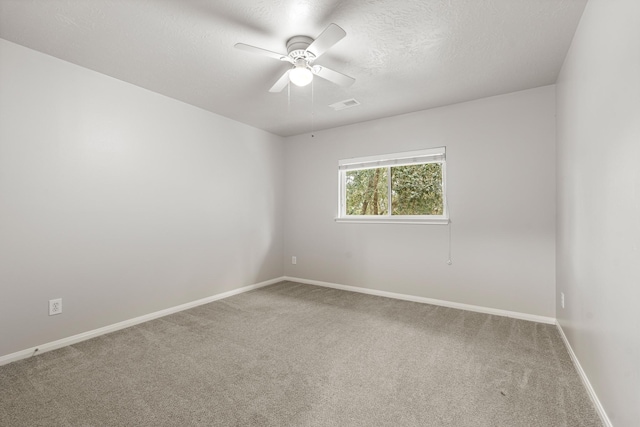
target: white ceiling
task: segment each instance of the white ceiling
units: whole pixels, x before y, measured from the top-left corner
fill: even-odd
[[[0,0],[0,37],[5,39],[279,135],[287,136],[551,84],[555,81],[587,0],[150,0]],[[341,88],[316,77],[312,86],[273,94],[267,91],[287,68],[287,63],[235,49],[233,44],[241,42],[286,54],[285,42],[293,35],[305,35],[316,38],[329,23],[337,23],[348,35],[315,62],[356,78],[352,87]],[[336,112],[327,105],[354,97],[361,105]]]

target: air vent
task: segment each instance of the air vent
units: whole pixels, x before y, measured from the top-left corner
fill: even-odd
[[[329,107],[337,111],[353,107],[361,104],[360,103],[360,102],[352,98],[353,99],[349,99],[345,100],[329,105]]]

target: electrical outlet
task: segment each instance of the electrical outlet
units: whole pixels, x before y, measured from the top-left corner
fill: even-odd
[[[62,298],[57,298],[59,299],[55,299],[49,300],[49,316],[54,315],[61,314],[62,312]]]
[[[292,256],[291,261],[291,263],[295,265],[296,263],[297,265],[297,258],[296,256]]]
[[[565,309],[565,296],[563,292],[561,292],[560,295],[561,308]]]

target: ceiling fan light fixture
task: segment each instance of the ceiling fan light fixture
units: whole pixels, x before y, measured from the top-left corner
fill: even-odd
[[[313,79],[313,74],[311,70],[306,63],[297,63],[293,69],[289,73],[289,78],[292,83],[300,87],[308,85]]]
[[[269,57],[292,64],[292,68],[287,69],[268,91],[272,93],[280,92],[292,83],[298,86],[305,86],[310,84],[316,75],[322,79],[343,87],[347,87],[355,82],[353,78],[315,63],[315,60],[346,36],[346,32],[337,25],[332,23],[315,39],[307,36],[297,35],[290,38],[286,44],[287,54],[282,54],[242,43],[235,43],[235,48]]]

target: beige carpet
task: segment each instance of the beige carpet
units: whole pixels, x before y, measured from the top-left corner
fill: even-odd
[[[601,424],[554,326],[289,282],[284,282],[185,311],[48,353],[0,367],[0,426],[417,426],[600,426]]]

